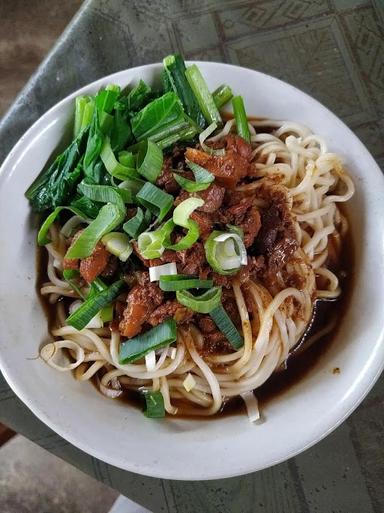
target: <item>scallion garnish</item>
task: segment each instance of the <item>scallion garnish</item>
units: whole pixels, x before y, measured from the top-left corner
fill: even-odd
[[[124,342],[122,342],[120,346],[119,359],[120,364],[124,364],[134,362],[142,358],[151,351],[164,347],[176,341],[177,335],[177,329],[175,319],[169,319],[146,332]]]
[[[100,152],[100,157],[104,165],[107,170],[112,176],[117,178],[121,180],[125,180],[129,178],[140,178],[140,177],[136,170],[132,168],[122,165],[116,158],[112,150],[109,138],[106,136],[103,145]]]
[[[210,124],[215,122],[219,125],[222,122],[220,114],[214,102],[213,98],[203,77],[198,67],[194,64],[187,68],[185,72],[186,77],[206,120]]]
[[[139,252],[143,258],[148,259],[155,259],[160,257],[163,253],[166,247],[170,247],[170,235],[173,230],[175,225],[173,221],[170,219],[162,226],[156,230],[151,232],[144,232],[140,234],[137,241],[138,243],[138,248]]]
[[[233,111],[238,135],[240,136],[248,142],[250,142],[250,133],[248,125],[248,121],[245,110],[243,98],[240,96],[235,96],[232,100]]]
[[[135,168],[136,164],[135,157],[132,152],[127,151],[123,150],[125,151],[120,151],[118,154],[118,161],[123,165],[130,168]]]
[[[188,231],[184,237],[176,243],[167,245],[164,247],[177,251],[187,249],[193,245],[198,239],[200,234],[198,224],[194,221],[189,219],[189,217],[194,210],[204,205],[204,201],[200,198],[191,197],[180,203],[173,211],[173,222],[177,225],[186,228]]]
[[[88,223],[92,221],[81,211],[77,208],[73,207],[57,207],[45,220],[41,226],[39,230],[37,240],[39,245],[46,245],[51,241],[48,237],[49,228],[54,222],[62,210],[68,210],[79,217],[83,219]]]
[[[232,346],[237,350],[241,348],[244,344],[244,340],[230,318],[222,305],[220,304],[209,313],[209,314],[219,329],[225,336]]]
[[[149,273],[150,281],[152,282],[159,281],[161,276],[177,275],[177,267],[175,262],[171,262],[165,264],[154,266],[149,267]]]
[[[84,258],[91,255],[98,241],[105,235],[113,230],[123,222],[125,215],[125,210],[124,205],[119,195],[117,194],[123,206],[116,204],[108,203],[101,208],[98,215],[81,234],[71,247],[70,247],[65,256],[67,258]]]
[[[181,187],[188,192],[198,192],[207,189],[214,180],[215,178],[213,174],[208,171],[204,168],[193,162],[186,160],[186,163],[193,173],[195,178],[195,182],[184,177],[176,173],[173,173],[174,178]]]
[[[116,202],[117,194],[121,197],[124,203],[130,204],[135,203],[134,196],[130,190],[122,188],[103,185],[94,185],[83,181],[78,186],[78,190],[85,196],[94,201],[102,203],[112,203]]]
[[[149,210],[142,211],[144,210],[139,207],[138,206],[136,214],[123,225],[123,229],[131,238],[136,239],[144,230],[148,228],[152,216]]]
[[[164,400],[162,393],[159,391],[144,391],[143,394],[146,403],[146,407],[144,411],[144,415],[149,418],[161,418],[165,417],[165,413]]]
[[[213,231],[205,242],[204,247],[207,260],[213,270],[222,275],[226,275],[235,274],[239,269],[241,265],[246,265],[247,261],[247,253],[243,242],[241,238],[238,234],[231,232],[221,232],[217,230]]]
[[[215,308],[220,305],[221,301],[222,290],[221,287],[214,287],[199,296],[195,296],[186,290],[180,290],[176,291],[176,297],[178,302],[196,312],[206,314],[210,313]]]
[[[133,250],[132,245],[130,244],[128,236],[124,233],[118,232],[110,232],[101,239],[107,250],[112,254],[118,257],[122,262],[126,262]]]
[[[201,280],[190,275],[161,275],[159,281],[159,286],[161,290],[166,291],[173,291],[190,289],[197,288],[210,288],[214,285],[212,280]]]
[[[118,296],[125,282],[122,280],[118,280],[106,289],[99,292],[89,298],[74,312],[67,318],[66,323],[78,330],[82,330],[99,311],[110,303]]]
[[[150,182],[154,183],[159,175],[160,175],[163,163],[163,154],[161,149],[157,145],[157,144],[149,140],[140,143],[139,150],[137,157],[137,169],[138,173],[146,178]]]
[[[166,215],[172,207],[174,199],[173,196],[165,192],[148,181],[145,184],[137,194],[136,197],[137,201],[149,210],[155,215],[156,215],[159,221],[163,220]]]

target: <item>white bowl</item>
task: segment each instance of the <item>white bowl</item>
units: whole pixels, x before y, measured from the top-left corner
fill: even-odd
[[[200,67],[211,89],[224,82],[244,97],[248,113],[258,116],[292,120],[304,123],[328,141],[330,150],[342,154],[356,185],[356,193],[349,206],[349,216],[356,252],[352,298],[337,337],[325,355],[301,381],[267,404],[263,410],[265,422],[260,425],[252,425],[245,416],[238,415],[210,420],[188,420],[168,419],[156,421],[145,418],[139,411],[120,402],[106,399],[90,384],[76,382],[70,374],[60,373],[34,358],[42,341],[47,338],[47,322],[36,294],[35,230],[32,226],[30,208],[23,194],[56,148],[73,116],[75,95],[95,92],[110,81],[124,86],[140,77],[151,83],[160,71],[159,63],[120,72],[101,79],[70,95],[51,109],[30,128],[13,149],[1,168],[0,181],[0,239],[2,272],[0,294],[0,364],[3,374],[14,391],[35,414],[51,428],[74,445],[98,458],[123,469],[155,477],[190,480],[223,478],[247,473],[265,468],[295,455],[317,442],[338,426],[359,404],[378,378],[384,363],[383,321],[384,285],[384,180],[379,168],[365,147],[339,119],[318,102],[297,89],[279,80],[255,71],[225,64],[199,62]],[[334,367],[342,369],[340,375],[331,374]]]

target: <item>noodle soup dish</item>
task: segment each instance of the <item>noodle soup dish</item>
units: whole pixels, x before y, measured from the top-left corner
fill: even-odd
[[[252,71],[226,65],[187,62],[178,54],[165,57],[162,63],[115,74],[76,92],[50,111],[30,130],[32,143],[8,156],[11,179],[32,150],[50,141],[17,183],[30,263],[14,277],[15,291],[28,287],[25,318],[30,320],[30,334],[12,324],[0,357],[3,372],[17,393],[25,399],[29,371],[34,377],[32,409],[65,438],[98,457],[129,470],[170,478],[225,477],[264,467],[288,457],[320,439],[354,408],[375,380],[382,366],[382,337],[375,305],[367,312],[368,283],[364,266],[381,255],[372,256],[370,232],[363,230],[366,224],[364,171],[371,165],[377,185],[370,190],[374,202],[383,182],[364,147],[342,123],[317,102],[282,82]],[[180,470],[179,462],[167,466],[164,456],[168,442],[177,452],[211,451],[209,461],[199,462],[202,470]],[[133,426],[162,443],[143,456],[132,440],[125,440],[121,452],[112,438],[121,439]],[[228,453],[240,451],[240,461],[231,469],[220,469],[215,457],[220,448],[212,441],[221,432]],[[22,372],[15,382],[6,345],[22,335]],[[288,432],[277,443],[273,442],[283,423]],[[102,417],[95,433],[90,429],[99,410]],[[245,448],[257,439],[257,457]],[[11,213],[16,206],[8,207],[4,192],[1,204]],[[233,448],[231,442],[234,426],[239,437]],[[366,353],[359,341],[368,338]],[[281,98],[281,90],[287,95],[287,107]],[[363,309],[370,326],[358,314]]]

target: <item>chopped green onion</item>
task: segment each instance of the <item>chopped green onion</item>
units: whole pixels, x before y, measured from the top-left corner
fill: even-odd
[[[220,305],[221,301],[222,290],[221,287],[214,287],[199,296],[194,296],[189,292],[185,290],[180,290],[176,291],[176,298],[179,303],[187,307],[196,312],[206,314],[210,313],[215,308]]]
[[[176,54],[174,55],[170,55],[164,58],[163,62],[168,81],[170,86],[178,95],[184,107],[185,112],[189,116],[202,128],[205,126],[205,120],[198,103],[189,84],[185,74],[186,68],[182,55]]]
[[[161,418],[165,417],[165,412],[164,399],[162,393],[159,391],[144,391],[143,394],[146,403],[146,407],[144,411],[144,415],[149,418]]]
[[[136,170],[132,168],[122,165],[116,158],[112,150],[109,138],[106,136],[100,153],[100,157],[105,167],[110,174],[115,177],[121,180],[125,180],[131,178],[140,178]]]
[[[186,160],[187,165],[192,171],[194,175],[196,181],[195,182],[177,174],[173,173],[174,178],[181,187],[188,192],[198,192],[207,189],[214,180],[215,178],[213,174],[208,171],[204,168],[193,162]]]
[[[173,291],[190,289],[195,288],[210,288],[214,285],[212,280],[201,280],[192,276],[188,275],[160,275],[159,285],[160,289],[164,291]]]
[[[115,187],[104,185],[94,185],[83,181],[78,186],[78,190],[91,200],[103,203],[111,202],[115,204],[117,196],[116,195],[120,196],[123,202],[130,204],[134,203],[134,195],[127,189]]]
[[[148,228],[151,220],[151,212],[148,210],[143,211],[139,206],[137,209],[136,215],[123,224],[123,229],[132,239],[136,239],[144,230]]]
[[[220,114],[214,102],[213,98],[203,77],[198,67],[194,64],[187,68],[185,72],[186,77],[189,83],[206,120],[210,124],[215,122],[219,125],[222,122]]]
[[[170,235],[175,225],[172,220],[168,220],[163,226],[152,232],[144,232],[140,234],[137,241],[138,243],[138,248],[139,252],[143,258],[148,259],[155,259],[160,257],[163,253],[166,247],[170,246]]]
[[[85,297],[79,286],[78,286],[74,280],[78,278],[79,278],[80,274],[79,270],[75,269],[64,269],[63,272],[63,277],[69,284],[74,291],[76,291],[79,296],[83,299],[85,299]]]
[[[214,181],[215,177],[215,176],[206,169],[203,167],[187,159],[186,158],[186,163],[187,165],[192,171],[194,175],[197,182],[206,183],[210,183]]]
[[[233,109],[236,125],[238,135],[240,136],[248,142],[250,142],[250,133],[248,125],[248,121],[245,110],[243,99],[240,95],[232,98],[232,103]]]
[[[118,159],[121,164],[127,167],[131,168],[135,168],[136,164],[135,158],[132,152],[127,151],[123,150],[125,151],[120,151],[118,154]]]
[[[239,269],[241,265],[246,265],[247,261],[247,254],[242,240],[240,236],[234,233],[229,233],[217,231],[213,231],[205,242],[204,247],[207,260],[213,270],[222,275],[226,275],[235,274]]]
[[[45,220],[39,230],[37,240],[40,246],[48,244],[51,241],[48,237],[48,233],[49,229],[58,216],[62,210],[68,210],[81,218],[88,223],[92,221],[84,215],[82,211],[74,207],[57,207]]]
[[[122,342],[120,346],[119,359],[120,364],[124,364],[134,362],[142,358],[151,351],[167,346],[176,341],[177,335],[177,329],[175,319],[169,319],[146,332],[124,342]]]
[[[149,182],[146,182],[136,196],[137,201],[141,203],[145,207],[158,217],[159,221],[163,220],[166,215],[172,207],[174,199],[173,196],[165,192],[161,189]]]
[[[211,155],[218,156],[224,156],[225,154],[225,149],[223,148],[216,149],[212,148],[206,144],[205,145],[205,140],[215,131],[217,127],[217,123],[213,123],[207,127],[204,131],[199,134],[199,141],[202,148],[205,152]]]
[[[106,306],[100,310],[100,316],[103,323],[107,322],[111,322],[113,319],[113,304],[111,304]]]
[[[122,288],[125,284],[123,280],[118,280],[106,289],[99,292],[90,298],[89,298],[73,313],[67,318],[66,323],[78,330],[82,330],[97,313],[103,308],[112,302],[119,294]]]
[[[144,180],[131,178],[132,179],[129,179],[125,180],[118,185],[119,188],[125,189],[130,191],[135,197],[137,193],[138,193],[145,183]]]
[[[222,305],[221,304],[210,312],[211,317],[219,329],[225,336],[232,346],[237,350],[241,348],[244,344],[244,340],[230,318]]]
[[[163,163],[163,155],[162,150],[153,142],[148,140],[144,141],[140,144],[139,151],[137,157],[137,170],[139,174],[143,176],[148,180],[153,183],[154,183],[159,175],[160,175]]]
[[[173,214],[173,220],[175,224],[183,227],[187,228],[188,226],[189,217],[196,208],[200,208],[204,205],[204,201],[200,198],[190,197],[183,201],[174,209]]]
[[[158,281],[159,281],[161,276],[168,275],[177,275],[177,267],[175,262],[172,262],[161,265],[153,266],[149,267],[149,277],[151,282]]]
[[[228,85],[224,84],[222,84],[212,93],[213,99],[217,108],[219,109],[225,105],[228,101],[230,101],[233,96],[232,90],[231,89]]]
[[[173,173],[173,177],[183,190],[184,190],[191,193],[206,190],[210,185],[210,183],[199,183],[186,178],[176,173]]]
[[[97,217],[88,226],[69,249],[66,254],[66,258],[84,258],[91,255],[98,241],[105,235],[119,226],[123,222],[125,215],[125,209],[124,204],[119,194],[116,193],[116,197],[119,198],[119,202],[113,203],[108,203],[101,208]]]
[[[188,220],[186,228],[188,229],[187,234],[175,244],[165,243],[165,248],[170,249],[176,251],[181,251],[190,248],[198,239],[200,235],[199,227],[197,223],[192,220]]]
[[[200,233],[198,224],[194,221],[189,219],[192,212],[196,209],[204,205],[204,201],[200,198],[191,197],[180,203],[173,211],[173,222],[177,225],[188,229],[187,233],[181,240],[174,244],[169,243],[169,244],[164,246],[175,251],[181,251],[190,247],[198,240]]]
[[[108,251],[119,258],[123,263],[127,260],[131,254],[133,250],[132,245],[130,244],[128,236],[126,234],[119,232],[111,232],[102,237],[102,242],[106,247]]]
[[[79,270],[75,269],[64,269],[63,272],[63,278],[68,281],[69,280],[71,280],[80,276]]]
[[[226,226],[230,232],[237,234],[243,241],[244,239],[244,233],[243,229],[237,226],[229,224],[226,225]]]

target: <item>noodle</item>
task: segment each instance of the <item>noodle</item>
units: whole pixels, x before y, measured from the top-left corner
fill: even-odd
[[[99,389],[109,397],[118,397],[124,388],[131,390],[159,390],[163,396],[165,410],[172,415],[181,414],[205,416],[213,415],[220,410],[227,399],[257,389],[283,364],[306,330],[312,318],[314,298],[337,298],[340,294],[339,282],[335,273],[327,267],[331,237],[337,252],[348,226],[337,205],[350,199],[354,192],[353,182],[345,171],[338,156],[328,152],[326,142],[304,126],[293,122],[264,119],[250,121],[254,181],[237,187],[237,192],[257,193],[256,206],[262,209],[268,202],[268,190],[272,188],[284,197],[291,216],[299,247],[292,261],[276,274],[274,285],[249,280],[245,285],[234,279],[232,284],[234,297],[240,317],[244,342],[243,347],[228,354],[208,354],[202,357],[201,350],[204,345],[203,335],[195,325],[179,328],[176,349],[171,353],[167,348],[156,351],[154,365],[148,370],[143,359],[136,363],[119,364],[120,335],[118,331],[107,328],[77,330],[65,324],[64,305],[57,303],[58,325],[51,333],[57,340],[42,349],[42,357],[52,366],[62,371],[74,369],[76,378],[84,382],[98,375]],[[65,240],[83,220],[74,215],[60,228],[55,224],[50,231],[51,242],[46,246],[49,253],[47,272],[49,282],[42,285],[40,292],[55,304],[60,297],[79,298],[78,293],[61,277],[66,246]],[[229,120],[210,141],[215,142],[234,131],[234,120]],[[71,356],[71,363],[58,363],[57,356],[64,348]],[[184,386],[184,381],[188,375],[192,375],[194,386],[188,391]],[[331,323],[312,338],[317,339],[329,331],[335,324]],[[288,279],[293,275],[297,276],[297,286],[293,286]]]

